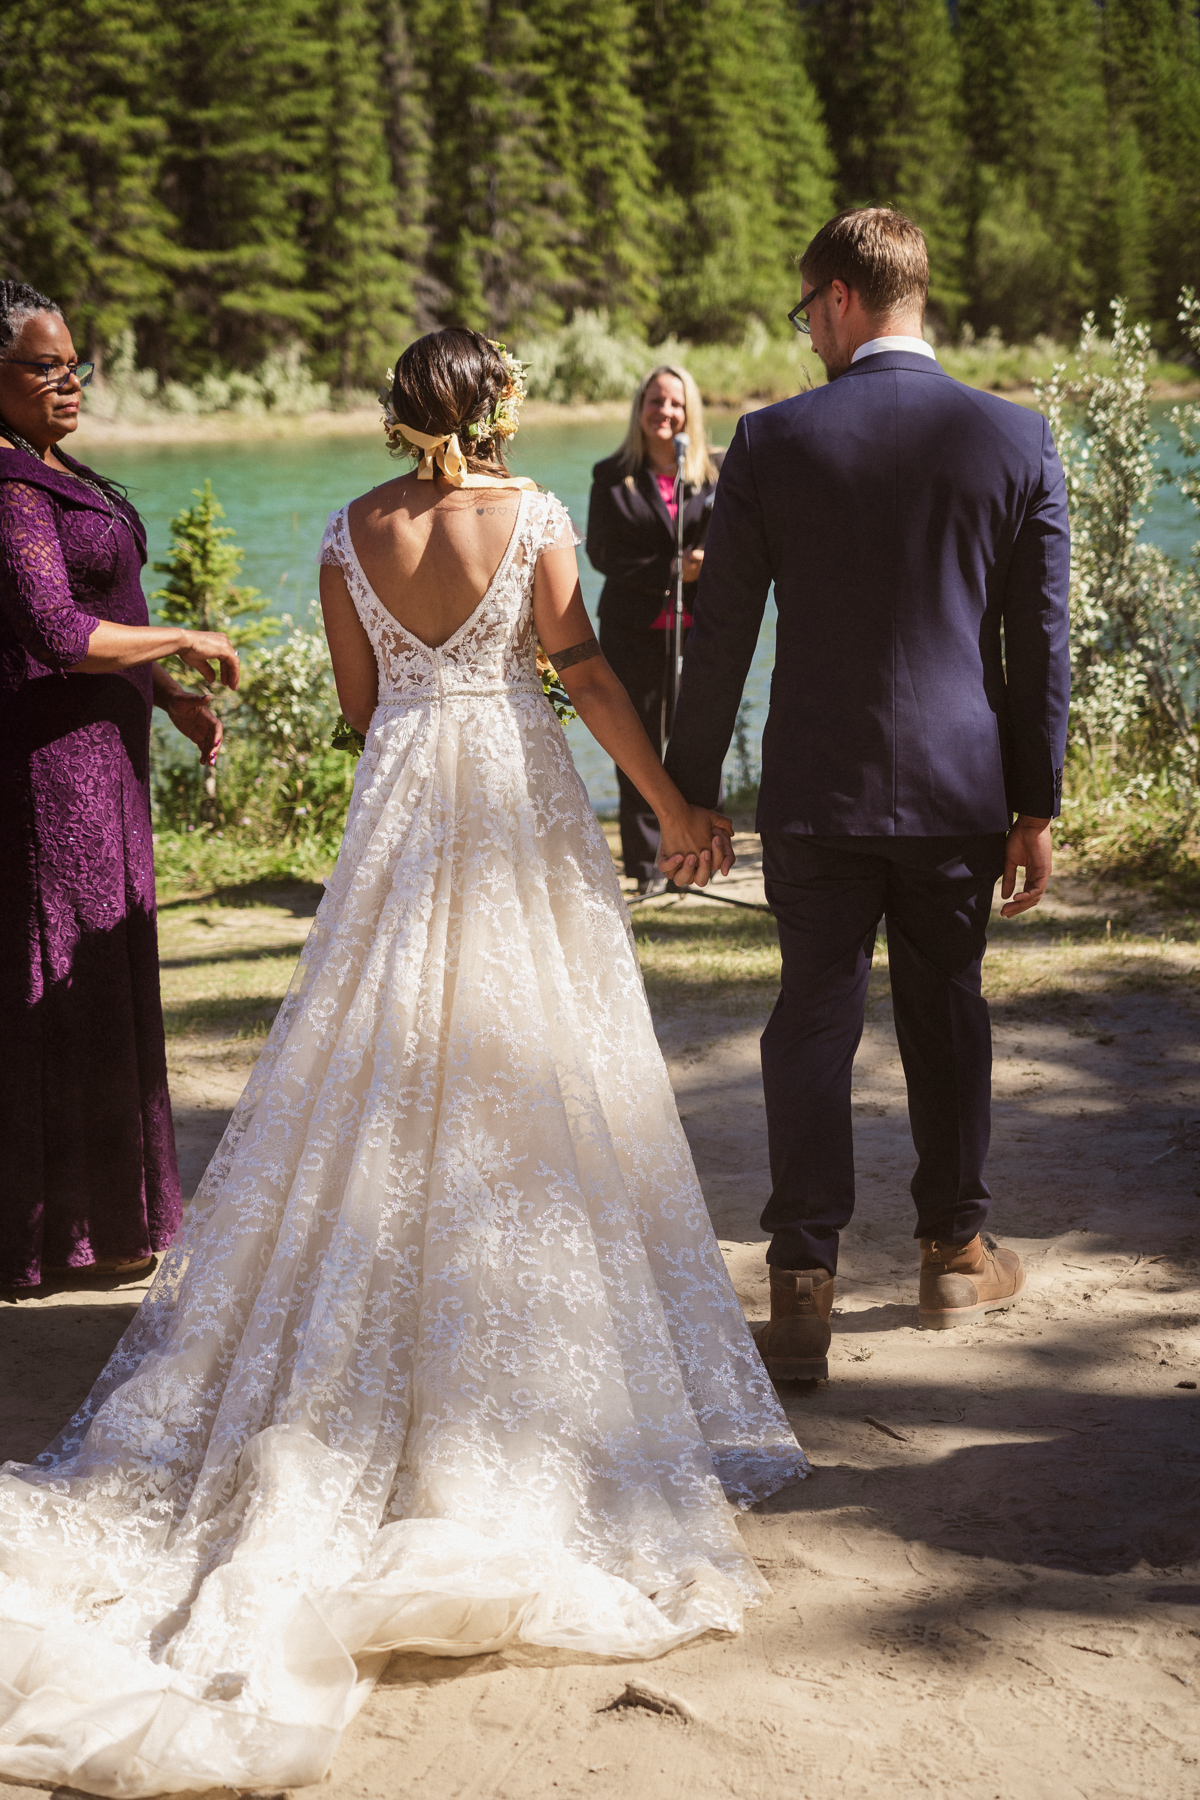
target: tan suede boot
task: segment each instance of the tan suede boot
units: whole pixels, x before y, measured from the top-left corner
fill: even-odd
[[[1014,1304],[1025,1283],[1025,1272],[1017,1252],[988,1244],[977,1234],[967,1245],[959,1247],[943,1244],[935,1239],[920,1239],[921,1263],[919,1294],[919,1326],[924,1329],[947,1329],[982,1317],[986,1312],[1005,1309]]]
[[[831,1339],[830,1319],[835,1291],[835,1278],[822,1269],[786,1270],[770,1266],[771,1317],[770,1322],[755,1329],[753,1336],[772,1381],[808,1381],[828,1378],[827,1354]]]

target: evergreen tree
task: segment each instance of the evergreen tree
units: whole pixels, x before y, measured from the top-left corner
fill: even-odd
[[[448,296],[428,269],[431,150],[426,79],[418,61],[413,36],[413,0],[376,0],[380,46],[384,130],[390,164],[397,228],[397,248],[411,272],[415,329],[421,334],[436,325],[440,307]]]
[[[1070,326],[1119,291],[1171,341],[1180,287],[1200,284],[1200,11],[1197,0],[694,0],[280,0],[11,0],[0,11],[0,247],[6,271],[55,294],[89,355],[135,332],[139,357],[165,377],[252,366],[293,339],[315,352],[342,387],[374,380],[408,335],[446,321],[526,337],[578,308],[606,309],[622,328],[711,339],[740,337],[752,317],[775,323],[799,294],[792,260],[838,203],[893,202],[920,222],[930,242],[933,302],[951,323],[965,293],[972,324],[1017,339]]]
[[[184,248],[170,330],[157,357],[162,370],[193,375],[216,363],[249,367],[289,336],[312,342],[322,322],[321,296],[308,283],[306,248],[309,229],[321,203],[323,131],[329,89],[325,74],[325,44],[305,0],[179,0],[172,14],[178,35],[166,188]]]
[[[965,227],[961,191],[964,148],[957,49],[945,0],[820,0],[807,14],[806,42],[837,166],[837,198],[841,207],[892,204],[919,223],[930,247],[930,303],[950,323],[964,300],[961,279]]]
[[[549,156],[568,186],[564,202],[566,299],[574,306],[607,309],[620,326],[645,327],[656,312],[659,255],[655,230],[655,173],[643,107],[633,88],[635,16],[631,0],[578,0],[568,9],[558,0],[533,0],[530,13],[541,34],[545,75],[540,96]]]
[[[170,289],[172,220],[158,193],[166,127],[159,108],[171,47],[171,29],[153,0],[122,0],[118,7],[101,0],[11,0],[0,14],[0,65],[4,70],[4,105],[0,123],[0,166],[6,171],[8,192],[2,199],[9,274],[29,281],[61,302],[81,349],[96,357],[125,331],[164,314]]]
[[[1119,159],[1110,185],[1128,216],[1112,234],[1121,249],[1133,237],[1141,252],[1140,285],[1118,265],[1111,273],[1110,292],[1125,294],[1168,326],[1168,341],[1177,337],[1177,295],[1184,286],[1200,287],[1200,15],[1194,0],[1107,0],[1103,12],[1104,54],[1112,133],[1119,147],[1118,155],[1136,167],[1136,184],[1128,180]]]
[[[327,46],[325,112],[320,167],[323,191],[311,238],[310,271],[324,321],[319,337],[325,370],[345,391],[357,383],[377,385],[412,333],[412,284],[410,271],[401,257],[401,232],[386,140],[379,27],[365,0],[325,0],[322,23]]]
[[[969,276],[972,322],[978,327],[996,326],[1012,341],[1029,338],[1039,331],[1068,329],[1099,297],[1097,268],[1104,229],[1102,207],[1110,161],[1097,8],[1093,0],[959,0],[959,22],[971,157]]]
[[[740,335],[752,316],[777,325],[798,294],[794,260],[830,212],[832,166],[816,95],[800,58],[797,20],[781,0],[712,0],[700,9],[684,0],[640,0],[640,18],[647,48],[642,87],[650,118],[668,217],[660,321],[662,328],[704,340]]]
[[[270,604],[254,589],[236,585],[244,553],[233,541],[233,529],[218,523],[225,515],[207,479],[202,490],[193,490],[196,505],[181,510],[171,521],[172,547],[167,561],[153,563],[155,571],[169,576],[166,585],[152,594],[161,622],[196,630],[225,632],[238,650],[256,647],[279,630],[278,622],[265,616]]]
[[[500,337],[558,323],[565,280],[567,182],[551,161],[539,96],[547,73],[537,30],[524,8],[508,0],[421,0],[413,31],[429,94],[429,127],[434,147],[431,169],[431,269],[445,291],[442,321],[470,326]]]

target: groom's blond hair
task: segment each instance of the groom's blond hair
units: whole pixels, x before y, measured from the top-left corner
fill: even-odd
[[[885,207],[867,207],[844,211],[821,228],[798,261],[800,273],[811,289],[836,278],[857,293],[865,311],[883,317],[907,304],[918,304],[923,314],[928,295],[929,273],[927,245],[920,229],[902,213]]]

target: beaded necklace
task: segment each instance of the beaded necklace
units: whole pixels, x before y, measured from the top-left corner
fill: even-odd
[[[122,515],[117,511],[111,496],[101,484],[74,470],[63,470],[69,477],[78,481],[101,499],[109,515],[108,533],[111,532],[116,522]],[[17,448],[45,465],[45,460],[30,443],[0,416],[0,433],[9,438]]]

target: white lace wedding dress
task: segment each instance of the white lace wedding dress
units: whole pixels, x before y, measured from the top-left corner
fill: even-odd
[[[0,1473],[0,1776],[125,1797],[208,1787],[282,1787],[320,1780],[347,1720],[394,1649],[473,1655],[514,1641],[626,1657],[651,1657],[709,1628],[734,1630],[763,1589],[732,1512],[797,1478],[806,1467],[755,1351],[715,1243],[656,1041],[610,857],[536,673],[531,578],[541,549],[579,539],[553,496],[524,493],[509,548],[476,612],[440,650],[424,647],[381,607],[356,560],[344,510],[332,516],[322,554],[342,567],[379,662],[379,701],[355,783],[344,843],[288,996],[174,1248],[87,1403],[48,1452]]]

